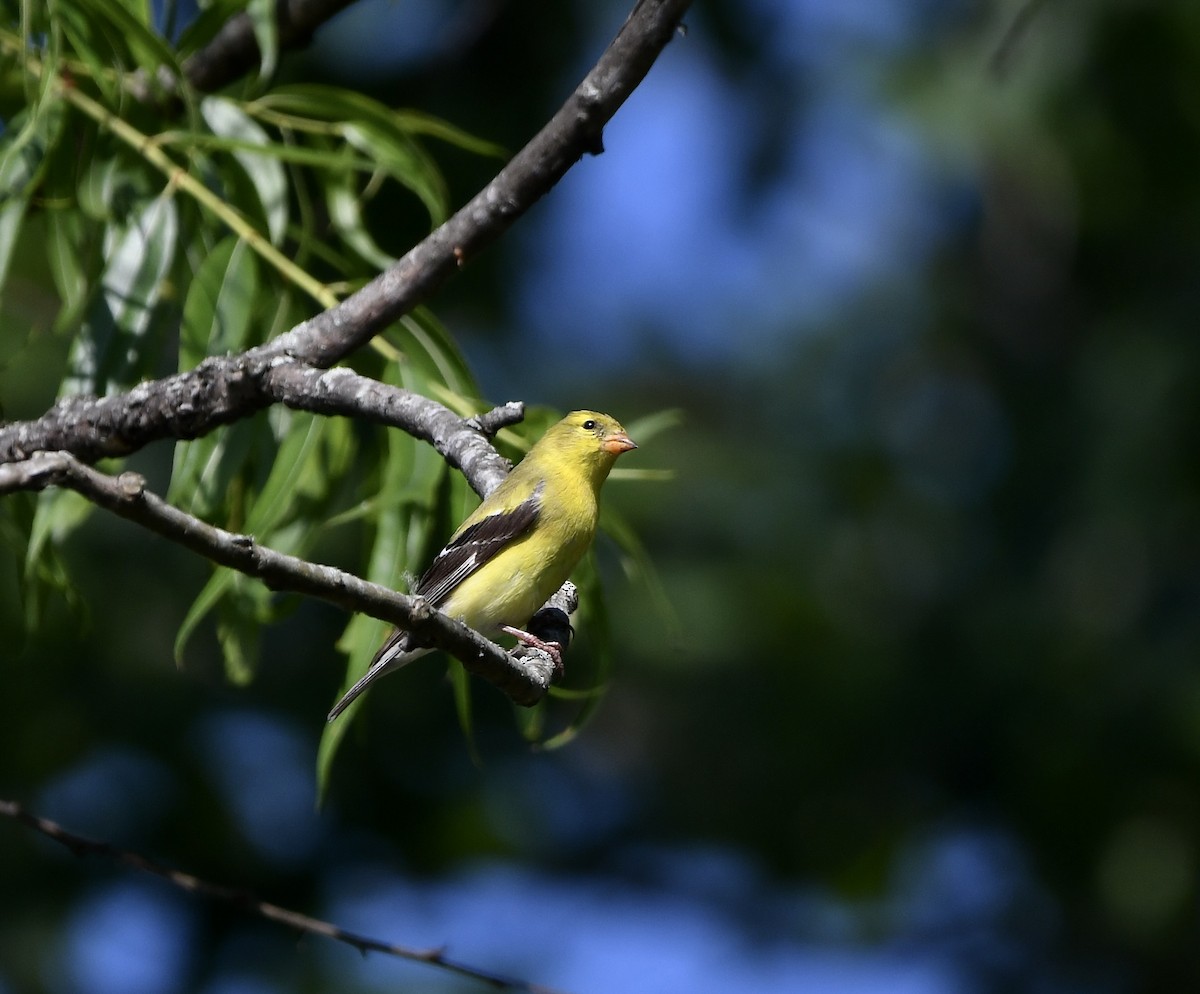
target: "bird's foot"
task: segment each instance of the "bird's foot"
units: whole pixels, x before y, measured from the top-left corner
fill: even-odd
[[[554,668],[553,680],[558,680],[563,674],[562,644],[558,642],[544,640],[530,633],[518,628],[506,625],[501,627],[502,631],[512,636],[523,644],[543,651],[551,658]]]

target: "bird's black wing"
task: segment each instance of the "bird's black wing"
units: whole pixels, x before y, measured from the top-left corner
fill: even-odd
[[[423,597],[436,607],[440,605],[459,584],[513,541],[531,530],[540,516],[542,488],[540,485],[529,498],[509,510],[490,515],[473,524],[452,540],[437,556],[413,589],[412,593]]]

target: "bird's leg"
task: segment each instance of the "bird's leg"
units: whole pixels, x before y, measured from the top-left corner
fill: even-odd
[[[513,626],[503,625],[500,630],[517,639],[521,643],[543,651],[549,655],[554,665],[555,677],[560,677],[563,671],[562,646],[559,642],[544,640],[528,632]]]

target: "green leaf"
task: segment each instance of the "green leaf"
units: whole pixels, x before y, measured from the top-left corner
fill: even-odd
[[[279,451],[265,485],[254,501],[247,518],[246,527],[251,534],[264,534],[273,529],[291,507],[291,496],[308,470],[310,460],[317,451],[327,421],[314,415],[301,412],[287,412],[276,409],[268,415],[277,419],[278,425],[276,434],[283,436]]]
[[[288,186],[286,174],[280,162],[272,153],[272,143],[266,131],[234,101],[222,97],[210,96],[201,101],[200,109],[205,121],[216,135],[237,141],[242,148],[233,151],[233,156],[250,179],[266,219],[270,241],[276,245],[281,244],[286,233],[288,222]]]
[[[684,411],[680,408],[668,408],[628,423],[627,427],[631,437],[635,438],[641,445],[669,430],[679,427],[684,423]]]
[[[325,197],[330,221],[344,242],[366,262],[374,268],[385,269],[394,262],[395,258],[382,250],[367,229],[364,221],[360,193],[356,187],[354,175],[348,171],[327,176],[324,186]]]
[[[115,56],[125,52],[136,66],[146,70],[147,79],[153,84],[157,77],[156,70],[161,66],[168,67],[175,76],[183,76],[171,46],[151,28],[149,5],[142,4],[139,11],[131,4],[124,3],[120,0],[88,0],[86,7],[88,20],[102,23]],[[121,40],[119,44],[111,44],[117,39]]]
[[[244,484],[235,486],[252,452],[274,444],[274,436],[265,420],[257,419],[238,422],[198,439],[176,442],[171,482],[167,496],[169,502],[192,514],[207,520],[220,517],[218,510],[225,507],[227,521],[233,511],[228,505],[231,494],[244,494]]]
[[[36,506],[29,528],[29,540],[26,548],[24,570],[24,585],[26,593],[26,628],[31,631],[39,624],[44,605],[43,593],[47,590],[56,590],[66,596],[70,603],[75,598],[66,567],[58,552],[67,537],[78,528],[94,509],[92,504],[74,491],[63,489],[50,489],[37,495]]]
[[[435,533],[438,524],[436,508],[444,500],[448,476],[451,494],[454,490],[453,476],[444,462],[430,446],[400,431],[383,429],[387,450],[375,499],[379,511],[365,578],[396,590],[408,587],[400,582],[405,572],[421,569],[435,542],[445,536]],[[365,671],[386,634],[386,625],[365,615],[354,615],[336,646],[347,659],[347,668],[339,698]],[[319,791],[324,794],[337,749],[363,700],[359,699],[336,721],[325,726],[318,751],[317,772]],[[395,380],[398,370],[392,366],[386,377]]]
[[[51,210],[46,213],[46,255],[49,269],[62,305],[53,325],[57,331],[71,328],[79,321],[87,305],[91,283],[84,261],[87,257],[89,236],[87,220],[80,212],[68,210]]]
[[[393,112],[398,123],[409,133],[415,135],[426,135],[478,155],[503,159],[508,157],[508,151],[501,145],[475,136],[442,119],[419,111],[398,109]]]
[[[680,623],[651,558],[635,529],[623,515],[609,504],[603,504],[601,510],[599,527],[602,533],[613,540],[622,554],[621,565],[630,582],[643,585],[665,628],[674,634],[680,629]]]
[[[310,458],[318,447],[324,421],[306,413],[282,412],[278,419],[284,435],[266,483],[252,503],[243,531],[268,545],[271,532],[291,506],[290,495],[307,470]],[[231,589],[242,575],[233,570],[221,566],[214,573],[191,606],[176,636],[174,651],[177,661],[182,659],[183,650],[197,626]]]
[[[231,595],[222,599],[217,610],[216,633],[225,664],[226,677],[235,685],[244,686],[252,680],[261,655],[261,633],[266,607],[264,597],[270,594],[260,585],[238,573],[230,589]]]
[[[415,139],[402,114],[369,97],[331,86],[307,84],[276,87],[271,93],[256,100],[248,109],[252,113],[258,109],[315,121],[335,122],[341,125],[340,132],[345,141],[376,163],[379,169],[415,193],[425,206],[434,224],[440,223],[447,214],[447,197],[444,182],[428,154]]]
[[[70,374],[63,383],[62,394],[87,393],[104,394],[129,384],[146,370],[152,357],[148,335],[177,246],[179,224],[174,198],[165,193],[146,204],[125,224],[112,227],[106,238],[104,271],[101,278],[101,292],[94,297],[82,330],[74,342],[69,359]]]
[[[253,157],[269,157],[278,161],[324,169],[349,169],[364,173],[373,173],[377,165],[364,157],[351,154],[343,147],[337,149],[286,144],[270,141],[265,143],[235,138],[228,138],[202,131],[175,131],[161,133],[157,138],[162,145],[173,144],[195,149],[200,148],[219,151],[251,153]]]
[[[18,199],[14,199],[0,205],[0,299],[2,299],[14,250],[17,245],[26,210],[26,201]]]
[[[405,335],[402,340],[401,348],[413,367],[422,369],[426,380],[420,387],[412,387],[422,392],[430,385],[440,383],[459,396],[469,398],[478,397],[478,387],[464,356],[448,332],[431,311],[419,306],[401,320]]]
[[[231,236],[221,241],[206,257],[193,279],[184,302],[180,340],[180,370],[191,369],[208,356],[237,352],[244,349],[254,317],[254,307],[259,291],[258,258],[245,242]]]
[[[470,675],[458,660],[450,658],[448,673],[452,685],[456,714],[460,728],[467,742],[468,750],[475,765],[481,765],[481,759],[478,752],[473,733],[473,705],[471,680]]]
[[[448,215],[448,196],[440,174],[426,152],[407,134],[393,116],[385,122],[357,120],[346,124],[342,133],[347,142],[375,161],[380,169],[417,195],[424,205],[434,226],[440,224]]]
[[[76,610],[82,605],[77,592],[71,584],[64,562],[53,544],[43,540],[38,551],[31,551],[35,521],[42,494],[17,492],[6,495],[0,502],[0,546],[6,547],[12,554],[15,568],[13,572],[17,588],[24,632],[32,632],[42,623],[45,606],[51,593],[57,593],[64,598],[69,608]]]
[[[245,6],[245,0],[209,0],[200,5],[201,9],[195,18],[190,21],[179,36],[176,46],[181,59],[185,58],[209,43],[232,17],[242,12]]]
[[[542,750],[557,749],[573,741],[595,714],[605,694],[612,658],[611,629],[603,588],[600,582],[593,551],[588,554],[573,575],[580,597],[580,608],[573,620],[586,642],[589,654],[597,665],[589,684],[582,692],[571,689],[550,688],[551,697],[558,700],[582,700],[582,704],[562,730],[539,744]],[[572,672],[568,663],[567,673]]]
[[[124,206],[118,204],[118,200],[128,189],[127,180],[129,173],[124,170],[117,156],[98,154],[91,160],[82,176],[78,190],[79,207],[87,215],[96,221],[107,222],[126,212]]]
[[[245,10],[250,19],[261,56],[259,78],[264,81],[273,76],[278,62],[279,49],[278,26],[275,13],[275,0],[249,0]]]
[[[25,199],[38,184],[50,157],[57,147],[67,115],[64,103],[50,98],[13,117],[0,143],[0,204],[11,198]]]

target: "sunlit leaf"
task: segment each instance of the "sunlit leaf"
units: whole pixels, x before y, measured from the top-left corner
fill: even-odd
[[[379,247],[368,230],[363,217],[361,196],[351,172],[330,175],[324,189],[330,221],[345,243],[374,268],[385,269],[396,260]]]
[[[246,12],[250,18],[260,54],[260,66],[259,73],[260,79],[265,80],[273,76],[278,62],[279,50],[278,24],[276,18],[276,7],[275,0],[249,0],[246,6]]]
[[[269,94],[258,99],[253,106],[274,112],[320,121],[339,122],[344,140],[365,154],[384,172],[414,192],[424,204],[434,223],[439,223],[447,214],[447,199],[444,183],[428,155],[417,141],[401,115],[372,98],[334,87],[308,84],[278,87]]]
[[[287,178],[282,166],[276,157],[266,152],[273,144],[266,131],[232,100],[210,95],[200,102],[200,109],[205,121],[216,135],[236,140],[242,145],[231,153],[251,180],[266,219],[271,243],[280,245],[287,230],[288,216]]]
[[[63,384],[63,394],[84,393],[103,394],[128,384],[144,371],[151,357],[147,337],[163,287],[163,281],[173,261],[178,239],[178,217],[173,198],[164,192],[130,217],[125,225],[111,230],[106,241],[104,270],[101,280],[101,292],[96,296],[69,358],[70,374]]]

